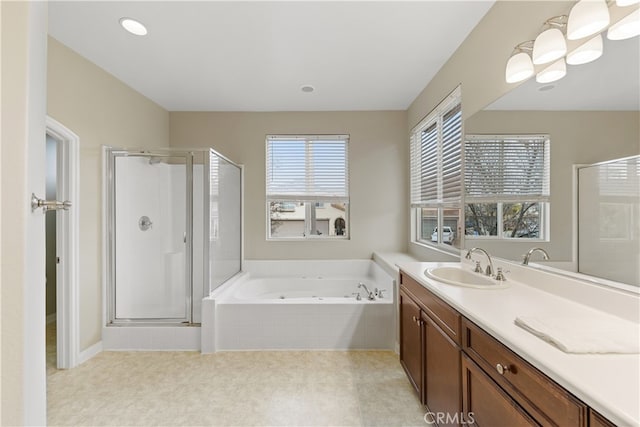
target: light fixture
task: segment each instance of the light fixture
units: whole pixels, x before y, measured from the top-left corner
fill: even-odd
[[[531,52],[533,48],[533,41],[527,41],[521,43],[515,47],[513,52],[507,63],[505,71],[505,78],[507,83],[516,83],[527,79],[534,74],[534,67],[529,52]]]
[[[605,0],[579,0],[572,8],[569,15],[567,26],[567,39],[572,40],[581,39],[600,32],[608,26],[610,21],[609,11]]]
[[[623,7],[635,4],[640,3],[640,0],[616,0],[616,5],[619,7]]]
[[[134,19],[126,17],[124,17],[119,20],[120,24],[125,30],[134,35],[143,36],[147,34],[147,30],[145,26],[140,22]]]
[[[578,65],[589,63],[603,55],[603,37],[602,32],[608,28],[607,37],[611,40],[622,40],[640,35],[640,8],[634,7],[631,12],[615,8],[640,3],[640,0],[615,0],[616,4],[613,8],[614,19],[618,19],[619,13],[628,13],[625,17],[612,24],[608,6],[614,0],[578,0],[567,15],[556,16],[545,21],[542,32],[532,41],[520,43],[511,54],[506,66],[505,77],[507,83],[516,83],[529,78],[532,74],[536,74],[536,81],[543,84],[557,81],[567,74],[567,64]],[[581,40],[575,43],[576,48],[567,53],[567,40]],[[539,64],[546,67],[536,73],[536,68],[540,70]],[[562,33],[566,26],[566,39]]]
[[[539,83],[548,83],[556,81],[562,78],[566,75],[566,64],[564,58],[561,58],[540,72],[536,76],[536,81]]]
[[[586,42],[567,54],[566,59],[567,64],[574,65],[579,65],[591,62],[599,58],[603,52],[603,40],[600,33]]]
[[[567,48],[566,42],[562,31],[557,28],[550,28],[539,34],[535,41],[533,49],[533,63],[537,65],[548,63],[560,58],[566,54]]]
[[[301,91],[305,93],[310,93],[314,91],[316,89],[313,86],[309,85],[304,85],[302,86],[301,87]]]
[[[505,77],[507,83],[516,83],[527,79],[534,74],[534,68],[530,55],[524,52],[520,52],[510,57],[507,63]]]
[[[624,40],[636,36],[640,34],[640,9],[637,9],[613,25],[608,29],[607,36],[608,40]]]

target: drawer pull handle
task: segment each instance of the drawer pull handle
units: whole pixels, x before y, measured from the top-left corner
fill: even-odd
[[[497,371],[500,375],[504,375],[504,373],[510,371],[510,367],[507,365],[503,365],[499,363],[496,365],[496,369]]]

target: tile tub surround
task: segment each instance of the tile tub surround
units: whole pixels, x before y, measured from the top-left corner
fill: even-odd
[[[552,316],[560,314],[569,317],[580,317],[595,313],[595,301],[601,301],[600,306],[609,308],[608,313],[630,320],[640,318],[640,306],[638,294],[627,293],[621,296],[621,291],[606,288],[586,282],[576,286],[575,280],[555,276],[550,273],[535,272],[535,280],[529,281],[526,272],[515,270],[512,277],[508,277],[510,286],[505,289],[490,290],[465,288],[443,284],[427,278],[424,274],[425,269],[437,266],[454,265],[459,263],[400,263],[401,269],[465,316],[584,402],[616,424],[623,426],[640,426],[640,354],[567,354],[514,324],[514,319],[519,316]],[[610,311],[620,299],[624,299],[620,313]],[[545,280],[544,274],[550,275]]]
[[[48,424],[54,426],[121,425],[210,426],[424,426],[425,410],[420,404],[404,374],[396,354],[384,351],[326,352],[224,352],[208,355],[191,352],[103,352],[75,369],[54,371],[48,375]]]

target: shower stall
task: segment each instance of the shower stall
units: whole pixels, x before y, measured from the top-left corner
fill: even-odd
[[[106,183],[106,254],[105,258],[106,326],[198,326],[201,321],[201,300],[212,291],[241,270],[241,192],[242,168],[212,149],[179,151],[167,149],[148,151],[105,148]]]

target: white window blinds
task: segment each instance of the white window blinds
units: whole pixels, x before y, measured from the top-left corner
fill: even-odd
[[[348,202],[349,194],[348,167],[348,136],[342,135],[332,135],[330,136],[268,136],[266,146],[266,188],[267,198],[277,200]]]
[[[461,174],[462,154],[462,113],[460,101],[460,86],[450,95],[412,131],[410,152],[411,162],[411,207],[419,207],[438,206],[460,202],[462,194],[462,178]]]
[[[548,135],[526,135],[522,136],[508,135],[468,135],[465,139],[465,202],[507,202],[530,201],[548,202],[550,194],[550,141]]]

